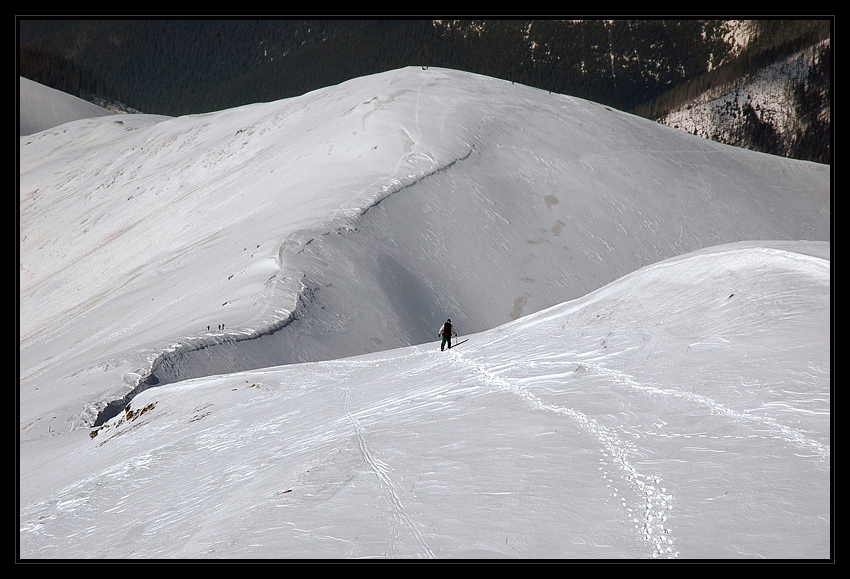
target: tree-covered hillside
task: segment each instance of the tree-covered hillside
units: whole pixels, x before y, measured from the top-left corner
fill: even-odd
[[[740,22],[720,20],[497,20],[468,21],[400,20],[191,20],[44,20],[21,18],[19,24],[19,73],[35,81],[91,100],[93,95],[112,99],[146,113],[177,115],[207,112],[255,102],[278,100],[366,75],[407,66],[432,66],[464,70],[583,98],[655,119],[687,99],[696,91],[728,82],[831,36],[830,20],[776,20]],[[803,107],[829,106],[830,69],[813,72],[813,81],[798,89]],[[797,139],[798,144],[817,140],[812,146],[823,152],[822,133]],[[823,119],[823,113],[806,109],[802,114]],[[804,159],[809,154],[798,149],[792,153]]]

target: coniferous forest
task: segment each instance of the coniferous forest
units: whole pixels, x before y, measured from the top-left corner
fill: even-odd
[[[408,66],[431,66],[463,70],[586,99],[654,119],[710,87],[723,85],[831,37],[831,20],[771,20],[747,22],[748,41],[742,50],[731,39],[727,20],[485,20],[481,21],[387,20],[194,19],[48,20],[21,17],[18,21],[18,75],[88,100],[103,99],[141,112],[174,116],[212,111],[295,96],[357,77]],[[793,97],[801,125],[793,139],[785,139],[753,109],[742,108],[739,144],[766,152],[826,163],[830,161],[831,115],[822,113],[831,106],[832,58],[829,48],[811,69],[807,78],[796,83]]]

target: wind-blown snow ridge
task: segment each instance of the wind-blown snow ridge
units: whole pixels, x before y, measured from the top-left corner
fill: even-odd
[[[288,256],[300,254],[309,245],[325,236],[344,231],[354,231],[363,215],[389,197],[436,174],[446,171],[458,162],[467,159],[473,152],[474,144],[466,154],[418,175],[411,175],[406,179],[393,179],[391,184],[382,186],[377,194],[371,196],[367,194],[363,205],[346,210],[342,215],[335,215],[320,227],[295,232],[284,240],[279,251],[278,261],[282,266],[280,272],[275,274],[266,282],[262,295],[268,313],[255,320],[256,327],[244,329],[237,328],[219,332],[216,336],[185,339],[148,353],[150,364],[145,368],[124,377],[133,388],[122,397],[90,404],[83,410],[82,417],[93,416],[92,426],[99,426],[119,414],[124,407],[140,393],[151,387],[170,383],[179,379],[196,378],[203,375],[182,375],[170,378],[170,369],[175,367],[189,353],[213,349],[223,345],[229,348],[236,348],[275,333],[303,315],[304,305],[309,289],[305,272],[285,266],[291,262]],[[292,296],[291,285],[287,280],[298,279],[299,290]],[[233,368],[234,371],[253,369],[257,365],[249,365],[243,368]],[[282,313],[284,318],[274,317]]]
[[[411,175],[406,179],[396,179],[389,185],[382,186],[377,194],[364,196],[367,201],[361,206],[347,210],[341,215],[336,215],[320,227],[294,232],[282,244],[277,256],[282,269],[267,281],[263,290],[263,300],[266,305],[266,314],[254,319],[251,327],[226,329],[213,336],[190,337],[149,353],[150,365],[129,378],[133,388],[120,398],[98,402],[93,406],[99,408],[93,421],[93,426],[99,426],[119,413],[136,395],[150,387],[167,384],[180,380],[200,377],[204,374],[181,374],[178,367],[190,357],[199,354],[208,357],[214,356],[217,348],[222,347],[232,350],[230,355],[237,360],[248,360],[237,351],[240,345],[271,336],[304,315],[305,303],[310,301],[310,281],[305,271],[291,265],[293,257],[303,253],[306,247],[326,236],[343,232],[352,232],[365,214],[388,198],[434,175],[447,171],[457,163],[469,158],[474,149],[474,144],[466,154],[417,175]],[[233,366],[231,372],[259,368],[256,362]],[[298,280],[299,290],[292,296],[292,284],[290,280]],[[83,410],[83,416],[92,415],[92,405]],[[275,360],[270,360],[269,365],[276,365]]]

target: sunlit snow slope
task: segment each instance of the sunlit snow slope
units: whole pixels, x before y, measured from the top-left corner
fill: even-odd
[[[427,344],[349,358],[208,377],[150,389],[137,396],[126,411],[97,430],[22,442],[20,538],[24,558],[666,558],[826,558],[830,556],[830,272],[828,243],[758,242],[717,247],[650,265],[583,297],[471,336],[447,353]]]
[[[432,341],[441,322],[451,316],[462,334],[481,331],[584,294],[652,262],[704,247],[747,239],[829,240],[829,167],[759,154],[710,142],[594,103],[476,75],[451,70],[408,68],[358,79],[291,99],[181,118],[124,115],[78,121],[20,139],[20,289],[21,429],[25,438],[37,429],[89,424],[107,401],[129,395],[137,386],[278,364],[335,358]]]

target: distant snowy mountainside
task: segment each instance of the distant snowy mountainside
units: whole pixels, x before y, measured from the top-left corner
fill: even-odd
[[[819,79],[814,81],[818,68],[830,65],[819,60],[825,57],[821,52],[830,50],[830,41],[824,41],[731,83],[711,89],[661,117],[658,122],[698,136],[747,148],[794,156],[798,141],[806,134],[810,139],[824,131],[815,126],[831,127],[831,103],[828,86],[824,87]],[[811,95],[817,93],[821,106],[803,109],[801,86]],[[829,142],[820,145],[829,151]],[[828,142],[829,134],[819,136]],[[817,151],[811,150],[808,155],[814,155]]]

